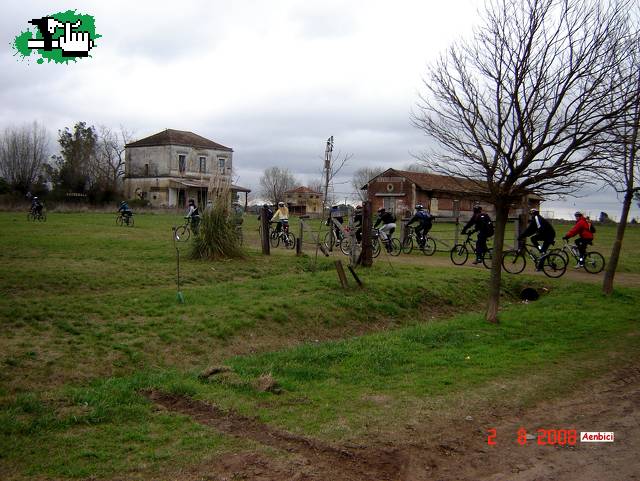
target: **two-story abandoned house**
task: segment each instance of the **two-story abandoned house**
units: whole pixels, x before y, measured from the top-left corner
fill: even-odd
[[[324,196],[321,192],[317,192],[305,186],[300,186],[296,188],[285,192],[285,202],[288,206],[291,215],[303,215],[318,216],[322,215],[323,201]]]
[[[232,157],[233,153],[232,149],[191,132],[169,129],[125,145],[125,177],[124,182],[125,196],[130,199],[137,198],[148,200],[152,206],[165,207],[185,207],[188,199],[193,198],[200,205],[205,205],[208,197],[208,191],[212,177],[222,178],[231,183],[233,162]],[[231,189],[234,194],[245,193],[244,202],[246,206],[246,194],[251,190],[242,187],[231,185]]]

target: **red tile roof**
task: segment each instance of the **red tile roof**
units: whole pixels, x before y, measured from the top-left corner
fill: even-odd
[[[405,177],[415,184],[421,189],[427,191],[436,191],[485,194],[488,192],[481,182],[476,182],[467,179],[449,176],[427,173],[408,171],[404,171],[393,169],[387,169],[387,170],[368,181],[371,182],[380,177],[387,177],[392,176]]]
[[[232,152],[232,149],[217,143],[191,132],[171,129],[167,129],[163,131],[137,141],[127,144],[126,147],[142,147],[168,145],[177,145],[219,150]]]

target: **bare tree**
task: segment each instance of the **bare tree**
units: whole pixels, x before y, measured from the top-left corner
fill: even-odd
[[[611,140],[610,159],[611,169],[606,172],[605,178],[622,198],[622,209],[611,254],[606,270],[603,283],[603,292],[610,295],[613,291],[614,278],[619,259],[630,210],[634,197],[640,193],[640,160],[639,155],[640,139],[640,54],[637,49],[640,38],[636,20],[635,30],[628,43],[630,55],[625,57],[619,66],[618,73],[622,80],[628,80],[627,84],[621,83],[619,91],[612,91],[613,101],[619,101],[624,105],[631,106],[625,112],[617,126],[605,135]]]
[[[49,137],[45,128],[36,122],[20,127],[7,127],[0,139],[0,174],[15,190],[26,193],[42,174],[49,155]]]
[[[119,132],[105,126],[99,126],[97,134],[97,142],[95,156],[92,160],[92,173],[104,190],[119,191],[120,181],[124,175],[125,157],[125,145],[130,142],[133,134],[121,126]]]
[[[597,0],[490,0],[472,41],[463,41],[451,47],[430,69],[424,83],[426,93],[421,95],[412,119],[414,124],[437,142],[440,150],[422,158],[437,172],[473,180],[477,191],[487,194],[496,211],[496,227],[486,320],[497,323],[501,278],[501,261],[505,230],[510,206],[528,194],[565,194],[580,190],[590,172],[598,171],[606,143],[600,134],[609,130],[628,106],[623,99],[615,99],[609,94],[625,81],[612,74],[624,55],[624,18],[632,2],[601,3]]]
[[[297,181],[291,172],[287,169],[282,169],[278,167],[271,167],[264,170],[264,173],[259,182],[260,188],[260,193],[264,199],[273,204],[283,201],[285,197],[284,193],[288,190],[294,189]]]
[[[378,175],[382,173],[385,169],[378,167],[364,167],[356,170],[353,175],[351,184],[359,199],[359,200],[363,202],[367,200],[368,196],[367,191],[362,189],[369,181]]]

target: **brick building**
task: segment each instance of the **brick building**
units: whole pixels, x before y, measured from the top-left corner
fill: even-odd
[[[466,179],[436,174],[389,169],[370,180],[362,189],[368,191],[368,199],[371,203],[374,213],[380,206],[394,212],[398,216],[407,216],[412,213],[416,204],[420,203],[434,215],[442,217],[459,217],[463,219],[471,218],[474,204],[480,204],[486,212],[495,218],[495,214],[493,206],[487,202],[487,196],[475,182]],[[532,207],[539,207],[541,197],[532,195],[525,198],[512,209],[509,216],[517,216]]]

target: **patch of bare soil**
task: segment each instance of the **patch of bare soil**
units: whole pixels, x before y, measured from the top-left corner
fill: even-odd
[[[564,399],[543,402],[531,408],[507,413],[488,409],[483,417],[443,423],[438,421],[401,434],[395,441],[383,444],[379,441],[373,446],[333,446],[319,441],[285,432],[233,412],[223,411],[216,406],[184,397],[149,391],[146,396],[165,409],[187,415],[226,434],[253,441],[272,448],[283,455],[268,456],[262,453],[245,452],[219,458],[176,475],[173,479],[184,481],[208,480],[213,481],[249,480],[268,481],[297,480],[374,481],[378,480],[411,481],[640,481],[640,367],[635,365],[587,384]],[[578,440],[574,446],[538,445],[536,435],[538,429],[575,429],[578,434],[582,431],[614,431],[614,443],[582,443]],[[519,428],[525,428],[530,435],[526,445],[517,444]],[[488,428],[496,429],[495,447],[487,444]]]
[[[281,480],[287,479],[306,480],[363,480],[391,481],[395,479],[402,466],[404,455],[396,448],[365,448],[357,446],[337,447],[315,440],[276,429],[252,418],[246,417],[232,411],[224,411],[216,406],[187,397],[152,391],[146,393],[147,397],[158,405],[170,411],[190,416],[197,422],[213,427],[223,433],[244,439],[248,439],[288,453],[288,460],[284,463],[252,453],[223,458],[207,477],[195,478],[225,481],[234,479]]]

